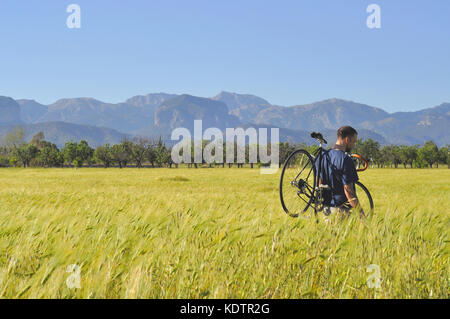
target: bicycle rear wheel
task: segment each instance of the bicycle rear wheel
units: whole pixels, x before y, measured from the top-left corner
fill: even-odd
[[[315,171],[314,162],[311,155],[306,150],[296,150],[287,159],[283,167],[280,180],[280,198],[283,209],[290,217],[297,217],[300,215],[304,215],[308,212],[308,208],[312,208],[314,202],[315,186]]]

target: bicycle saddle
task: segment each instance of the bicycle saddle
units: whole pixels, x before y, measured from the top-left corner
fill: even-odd
[[[316,139],[321,143],[327,144],[327,142],[323,137],[321,133],[317,132],[312,132],[311,135],[312,138]]]

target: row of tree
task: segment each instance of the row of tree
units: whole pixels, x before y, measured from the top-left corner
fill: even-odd
[[[136,138],[132,140],[125,140],[118,144],[111,145],[107,144],[94,148],[90,147],[86,141],[82,140],[79,142],[68,142],[60,149],[54,144],[45,140],[45,135],[41,132],[37,133],[28,144],[24,142],[24,133],[23,129],[17,128],[7,134],[4,140],[4,145],[0,147],[0,166],[47,167],[64,167],[65,165],[77,167],[90,166],[100,164],[106,167],[117,165],[121,168],[125,167],[131,163],[140,168],[144,162],[149,162],[152,167],[165,165],[172,166],[171,156],[170,151],[160,139],[157,141],[141,138]]]
[[[354,152],[368,159],[372,166],[383,167],[387,166],[396,168],[402,164],[404,168],[411,167],[423,168],[427,166],[431,168],[435,165],[444,164],[449,165],[450,159],[449,151],[450,145],[439,148],[437,146],[434,142],[430,141],[425,142],[423,146],[417,145],[408,146],[406,145],[386,145],[381,148],[379,143],[371,139],[365,140],[367,141],[358,140],[355,147]]]
[[[450,145],[439,148],[434,142],[430,141],[425,142],[423,146],[417,145],[408,146],[406,145],[388,145],[380,146],[379,142],[370,139],[364,141],[361,139],[358,140],[352,152],[363,156],[368,161],[370,166],[379,168],[386,167],[393,167],[398,168],[400,164],[405,168],[409,167],[414,168],[437,167],[442,164],[450,166]],[[280,144],[280,162],[283,163],[292,151],[298,148],[305,148],[312,154],[319,146],[308,146],[304,144],[293,145],[285,142]]]
[[[45,140],[44,134],[40,132],[34,136],[29,143],[24,143],[24,129],[16,128],[7,134],[0,149],[0,166],[20,166],[57,167],[72,166],[76,167],[100,165],[107,167],[116,166],[123,168],[131,165],[141,168],[146,162],[153,167],[174,166],[171,155],[171,148],[167,147],[161,139],[153,140],[138,138],[131,140],[125,140],[118,144],[111,145],[107,144],[94,148],[90,147],[86,141],[74,142],[68,142],[60,149],[54,144]],[[411,167],[433,167],[433,165],[445,164],[450,165],[449,145],[439,148],[431,141],[426,142],[423,146],[390,145],[382,146],[376,141],[368,139],[364,141],[358,140],[353,152],[361,155],[367,159],[372,167],[397,167],[402,164],[404,168]],[[279,150],[279,161],[280,167],[295,149],[305,148],[312,153],[316,150],[318,146],[308,146],[304,144],[293,144],[285,142],[278,144]],[[245,162],[249,163],[250,148],[247,144],[241,151],[245,152]],[[198,167],[198,163],[194,163],[194,147],[191,145],[191,160],[193,167]],[[234,148],[234,155],[236,159],[239,148],[235,143]],[[259,155],[257,155],[258,166],[261,166]],[[203,149],[209,141],[203,141]],[[223,148],[226,157],[226,147],[224,143]],[[269,156],[272,146],[268,145]],[[255,164],[251,163],[252,169]],[[218,164],[224,166],[223,162]],[[237,166],[242,167],[242,163]]]

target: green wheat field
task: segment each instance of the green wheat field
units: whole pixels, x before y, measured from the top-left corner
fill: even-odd
[[[371,191],[375,205],[374,215],[363,222],[356,216],[326,224],[323,220],[292,218],[283,213],[279,199],[278,184],[281,171],[273,175],[261,175],[259,169],[242,168],[114,169],[21,169],[0,169],[0,298],[449,298],[450,169],[370,169],[359,174],[360,179]],[[379,288],[368,285],[374,273],[367,267],[373,264],[379,267]]]

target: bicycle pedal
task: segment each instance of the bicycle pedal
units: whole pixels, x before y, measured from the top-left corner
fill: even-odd
[[[324,189],[329,190],[330,188],[330,186],[328,185],[322,184],[321,183],[318,187],[322,189]]]

